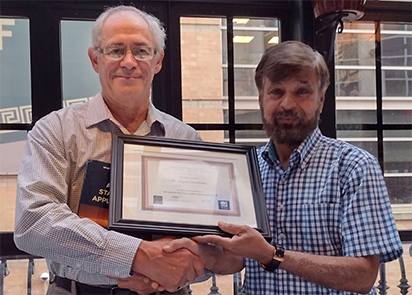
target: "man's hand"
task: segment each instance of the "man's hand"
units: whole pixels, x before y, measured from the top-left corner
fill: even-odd
[[[142,275],[134,272],[133,276],[126,278],[116,278],[118,287],[120,288],[127,289],[129,289],[138,293],[139,294],[143,295],[153,293],[159,291],[163,291],[166,289],[162,286],[161,286],[156,282],[154,282]]]
[[[224,251],[227,255],[236,255],[262,261],[273,254],[273,246],[270,245],[257,230],[245,225],[238,225],[221,222],[217,224],[222,230],[228,233],[233,234],[233,238],[226,238],[215,235],[209,235],[193,237],[192,239],[200,243],[211,243],[223,247]]]
[[[219,274],[231,274],[240,271],[244,266],[243,259],[241,256],[233,255],[226,255],[223,251],[222,246],[205,243],[199,243],[191,239],[185,238],[173,240],[162,248],[166,252],[171,253],[180,249],[187,249],[193,253],[201,258],[204,263],[205,268]]]
[[[222,253],[223,249],[219,246],[217,246],[206,244],[198,243],[190,239],[186,238],[177,239],[173,240],[163,247],[163,251],[168,253],[172,253],[180,249],[187,249],[195,255],[201,258],[203,262],[206,269],[213,270],[216,261]]]
[[[188,282],[194,281],[198,277],[202,275],[204,271],[204,265],[201,259],[186,249],[180,249],[172,253],[167,253],[162,250],[162,247],[172,240],[172,238],[163,238],[153,241],[142,241],[142,242],[136,254],[132,267],[133,271],[143,275],[162,286],[168,291],[172,292],[176,291],[179,287],[183,286]]]

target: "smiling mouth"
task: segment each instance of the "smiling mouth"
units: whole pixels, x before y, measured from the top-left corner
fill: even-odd
[[[116,78],[124,79],[129,80],[133,79],[137,79],[140,77],[130,76],[116,76]]]

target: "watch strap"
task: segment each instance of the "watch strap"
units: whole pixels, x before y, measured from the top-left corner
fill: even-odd
[[[268,265],[260,264],[263,269],[270,272],[274,272],[279,266],[282,261],[284,260],[284,256],[285,250],[283,246],[278,244],[276,244],[275,247],[275,249],[273,257],[271,261]]]

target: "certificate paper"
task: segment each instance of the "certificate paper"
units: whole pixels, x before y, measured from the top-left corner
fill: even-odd
[[[253,206],[253,199],[241,197],[246,194],[251,195],[250,180],[245,178],[244,171],[235,171],[235,163],[244,162],[242,166],[246,167],[244,156],[236,154],[214,153],[212,158],[205,157],[203,151],[187,150],[177,151],[168,147],[148,146],[140,146],[129,144],[124,144],[125,167],[124,165],[123,218],[150,220],[163,220],[167,215],[167,220],[171,222],[216,225],[218,221],[226,219],[222,216],[231,216],[231,223],[247,224],[253,227],[257,226],[256,217],[250,213]],[[243,203],[239,205],[239,199],[246,199]],[[135,197],[138,192],[142,197]]]
[[[109,228],[130,233],[144,231],[160,234],[192,235],[222,233],[217,226],[218,221],[247,225],[259,229],[269,238],[267,215],[257,165],[255,151],[248,148],[232,145],[178,141],[174,140],[120,135],[114,135],[112,157],[111,194]]]
[[[176,212],[215,215],[225,215],[240,216],[236,187],[234,179],[233,163],[223,163],[219,162],[156,157],[142,156],[142,173],[143,177],[142,200],[142,210],[151,210],[169,212]]]

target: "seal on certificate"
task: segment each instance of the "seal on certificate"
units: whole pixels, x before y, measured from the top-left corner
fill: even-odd
[[[163,203],[163,196],[159,195],[153,195],[153,202],[154,204],[158,204],[162,205]]]
[[[228,200],[218,200],[218,206],[219,210],[230,210],[230,201]]]

